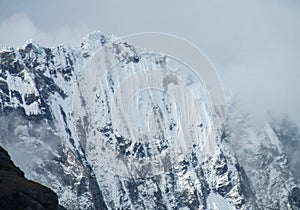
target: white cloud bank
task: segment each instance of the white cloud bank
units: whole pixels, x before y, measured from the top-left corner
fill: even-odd
[[[50,31],[41,30],[36,26],[28,15],[22,13],[18,13],[11,16],[5,19],[0,22],[0,48],[7,46],[12,47],[10,46],[17,47],[22,46],[29,40],[33,40],[45,46],[55,46],[61,44],[66,44],[78,46],[83,37],[93,29],[89,28],[86,24],[81,24],[76,27],[70,27],[68,26],[60,27],[54,30]]]

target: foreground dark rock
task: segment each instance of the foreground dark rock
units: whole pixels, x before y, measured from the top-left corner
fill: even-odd
[[[27,209],[25,210],[34,209],[49,209],[53,210],[58,208],[58,200],[57,196],[53,191],[46,187],[35,182],[28,180],[24,177],[24,173],[17,167],[14,164],[10,158],[9,154],[0,146],[0,209]]]

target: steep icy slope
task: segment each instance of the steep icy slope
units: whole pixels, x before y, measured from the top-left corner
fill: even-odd
[[[268,124],[260,132],[247,127],[244,116],[231,110],[233,117],[229,118],[226,128],[221,132],[216,134],[219,138],[219,144],[215,152],[204,161],[199,161],[193,150],[186,156],[182,158],[165,173],[147,178],[126,178],[110,173],[101,167],[95,168],[95,161],[87,157],[87,153],[91,154],[90,149],[82,138],[78,137],[74,125],[73,100],[74,91],[82,77],[82,71],[86,63],[97,50],[105,45],[111,38],[106,38],[100,32],[89,34],[84,40],[79,48],[60,46],[50,49],[30,42],[20,49],[3,49],[0,54],[0,144],[9,151],[15,163],[25,171],[27,178],[38,181],[54,190],[58,194],[60,204],[69,209],[205,209],[210,208],[217,203],[239,209],[292,208],[290,203],[296,206],[297,201],[296,190],[291,194],[292,188],[297,189],[289,168],[284,158],[285,154],[276,133]],[[133,47],[117,41],[112,50],[118,58],[131,65],[142,62],[137,58]],[[107,137],[117,135],[109,125],[100,129],[103,134],[103,140]],[[122,153],[123,138],[117,138],[115,145]],[[248,144],[240,144],[240,139],[250,139]],[[105,103],[107,98],[101,96],[99,100]],[[142,154],[141,150],[132,150],[138,154]],[[162,62],[156,65],[166,65]],[[251,143],[250,140],[261,143]],[[83,131],[88,127],[82,127]],[[259,149],[254,145],[260,145]],[[163,140],[159,144],[164,144]]]
[[[0,95],[1,99],[1,130],[0,134],[1,144],[12,154],[12,158],[25,172],[28,177],[33,180],[37,180],[54,190],[59,196],[59,200],[61,204],[71,209],[82,208],[88,208],[96,204],[95,207],[99,208],[103,205],[100,191],[97,185],[92,171],[85,162],[84,155],[81,148],[73,138],[72,130],[73,126],[69,125],[67,120],[69,119],[72,105],[72,90],[75,67],[75,62],[79,63],[83,58],[83,54],[77,55],[74,50],[60,46],[53,49],[44,48],[32,43],[28,43],[22,49],[7,49],[2,51],[0,57],[1,69],[0,78],[1,91]]]

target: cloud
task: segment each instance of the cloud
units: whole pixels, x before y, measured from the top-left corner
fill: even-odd
[[[83,37],[93,29],[84,24],[80,24],[76,27],[65,26],[57,28],[51,31],[42,30],[37,27],[33,22],[28,15],[22,13],[18,13],[11,16],[5,19],[0,22],[0,49],[6,46],[10,46],[17,47],[22,46],[29,40],[33,40],[45,46],[55,46],[61,44],[65,44],[74,45],[78,46]]]

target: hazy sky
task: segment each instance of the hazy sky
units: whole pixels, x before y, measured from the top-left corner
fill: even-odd
[[[215,1],[206,1],[192,0],[186,1],[172,0],[136,0],[78,1],[64,0],[40,1],[28,0],[24,1],[8,0],[0,0],[0,48],[7,46],[22,46],[26,41],[31,38],[44,45],[51,46],[61,43],[66,43],[78,46],[82,38],[90,31],[99,30],[108,35],[113,33],[120,36],[138,32],[152,31],[172,33],[187,39],[194,43],[207,54],[216,67],[227,90],[231,90],[241,94],[245,107],[260,115],[267,109],[288,113],[300,126],[300,2],[296,0],[255,0],[243,1],[239,0]]]

